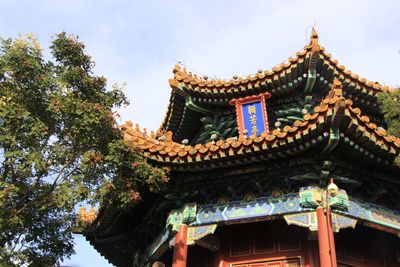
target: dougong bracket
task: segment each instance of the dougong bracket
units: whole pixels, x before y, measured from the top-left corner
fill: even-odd
[[[318,187],[312,186],[304,187],[300,188],[299,193],[299,200],[301,207],[306,208],[316,208],[321,205],[325,200],[325,191]],[[349,206],[349,199],[347,193],[343,190],[339,190],[335,196],[329,196],[329,205],[332,211],[346,211]]]
[[[168,227],[170,226],[172,227],[172,231],[176,233],[179,229],[179,225],[184,224],[188,225],[196,219],[197,206],[196,203],[189,203],[191,204],[187,204],[181,209],[171,211],[168,217],[166,226]]]

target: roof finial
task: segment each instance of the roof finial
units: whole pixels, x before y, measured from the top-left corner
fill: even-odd
[[[91,206],[89,212],[87,212],[85,207],[81,207],[78,212],[77,215],[80,221],[86,224],[92,223],[95,219],[97,216],[98,212],[96,211],[95,210],[93,206]]]
[[[311,38],[317,38],[318,40],[318,33],[315,28],[315,25],[314,27],[313,25],[312,30]]]
[[[319,38],[318,33],[315,28],[314,26],[312,29],[310,44],[312,51],[313,52],[318,52],[320,51]]]
[[[173,69],[173,72],[174,74],[178,72],[181,72],[181,68],[180,63],[179,61],[177,64],[176,63]]]

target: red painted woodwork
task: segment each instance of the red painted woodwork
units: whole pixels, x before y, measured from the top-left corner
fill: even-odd
[[[282,260],[275,260],[262,262],[245,264],[235,264],[231,266],[233,267],[301,267],[301,263],[300,259],[286,259]]]
[[[222,225],[217,228],[216,234],[220,241],[220,247],[218,251],[211,251],[197,245],[189,246],[187,259],[187,267],[263,267],[282,266],[320,267],[317,233],[312,233],[306,228],[287,225],[285,221],[277,219],[278,220],[232,225]],[[396,250],[400,249],[400,241],[395,235],[378,231],[378,230],[357,225],[356,229],[341,229],[339,233],[335,233],[338,267],[400,267],[396,257]],[[166,257],[162,260],[168,266],[172,266],[172,252],[170,258]]]
[[[270,221],[239,225],[234,225],[226,227],[225,233],[225,237],[226,242],[221,242],[221,249],[226,252],[225,260],[229,266],[235,267],[244,266],[248,267],[285,266],[305,266],[305,252],[304,248],[307,244],[306,235],[307,237],[307,229],[294,226],[289,226],[282,220]]]
[[[326,216],[322,207],[318,207],[317,210],[318,232],[319,256],[320,254],[320,266],[323,267],[333,267],[333,265],[330,253],[330,248],[328,230],[327,220]]]
[[[326,216],[327,228],[328,237],[329,243],[330,255],[331,257],[332,267],[337,267],[336,246],[335,248],[334,234],[332,224],[332,219],[330,210],[327,206],[327,211],[325,215]],[[326,197],[328,200],[328,191]]]
[[[186,267],[187,259],[188,248],[187,245],[187,232],[188,226],[182,223],[179,227],[179,231],[176,235],[175,242],[173,258],[173,262],[172,266],[175,267]]]
[[[360,267],[399,267],[400,265],[397,258],[397,254],[400,248],[400,241],[395,235],[387,233],[371,228],[359,225],[354,229],[342,229],[339,233],[335,234],[337,253],[338,266],[353,267],[353,266]]]

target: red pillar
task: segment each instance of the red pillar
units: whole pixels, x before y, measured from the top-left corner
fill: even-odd
[[[334,234],[332,226],[332,218],[330,210],[329,209],[326,215],[328,228],[329,242],[330,252],[332,264],[332,267],[337,267],[336,250],[334,239]]]
[[[176,235],[175,240],[175,245],[174,250],[172,267],[186,267],[187,259],[187,254],[188,250],[187,243],[187,234],[188,226],[182,223],[179,227],[179,231]]]
[[[227,267],[228,266],[227,262],[223,259],[222,258],[218,266],[219,267]]]
[[[218,252],[216,258],[215,256],[215,261],[213,266],[216,267],[227,267],[227,264],[224,258],[225,258],[224,255],[224,249],[222,248],[220,248]]]
[[[316,210],[317,214],[318,228],[318,239],[319,247],[320,263],[320,267],[332,267],[331,257],[330,252],[329,242],[328,227],[327,220],[326,216],[322,207],[318,207]]]
[[[221,267],[228,267],[228,265],[224,258],[222,257],[221,257],[218,265],[216,266]]]

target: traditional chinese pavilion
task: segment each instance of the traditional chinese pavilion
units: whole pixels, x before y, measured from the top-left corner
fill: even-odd
[[[135,147],[155,166],[170,168],[170,179],[166,191],[161,194],[147,192],[143,194],[142,201],[129,211],[117,210],[104,206],[83,233],[87,239],[110,263],[121,267],[164,266],[185,267],[210,267],[357,266],[400,266],[400,170],[392,162],[400,152],[400,139],[388,134],[377,101],[377,94],[394,90],[356,75],[337,62],[319,43],[317,31],[313,30],[310,43],[285,62],[267,71],[260,71],[244,78],[235,76],[230,80],[214,80],[194,75],[178,65],[173,68],[174,77],[170,79],[171,95],[165,118],[158,132],[150,134],[129,122],[122,126],[125,141]]]

